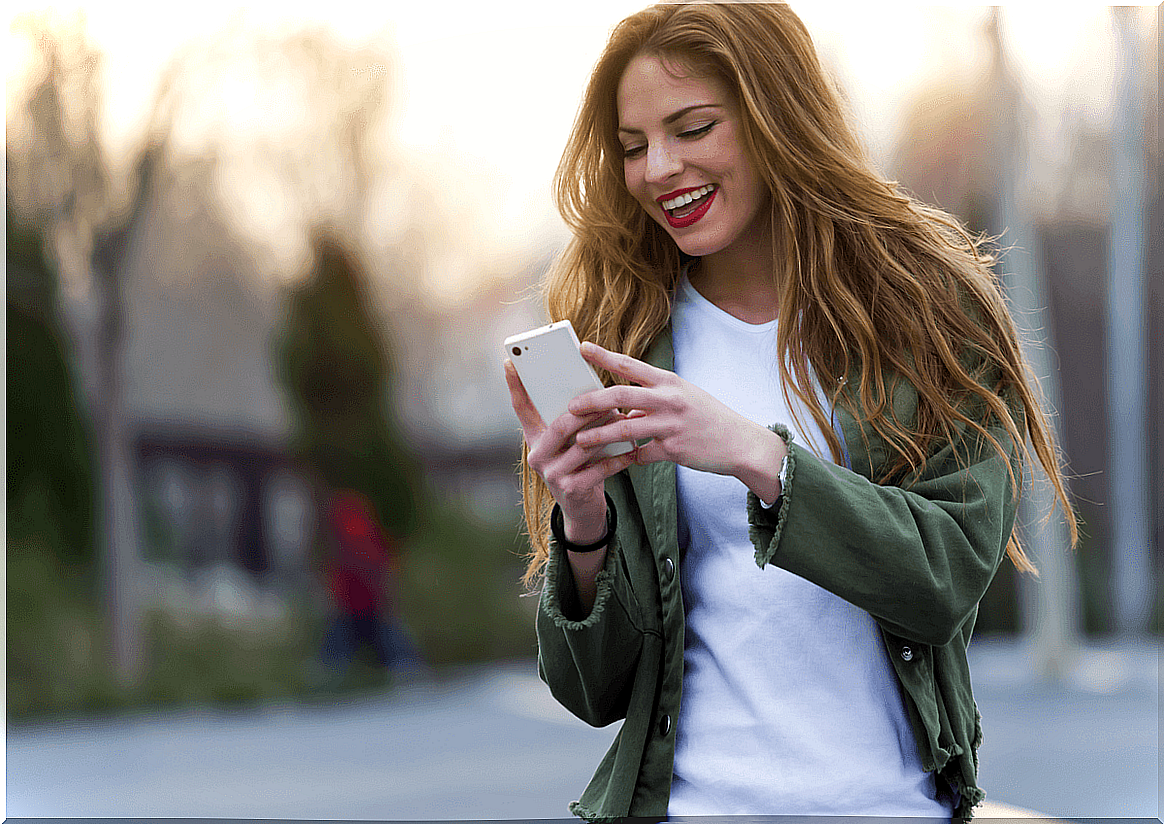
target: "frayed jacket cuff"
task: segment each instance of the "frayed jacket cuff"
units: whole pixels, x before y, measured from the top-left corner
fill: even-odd
[[[791,502],[793,491],[796,457],[799,446],[792,443],[793,435],[786,425],[777,423],[768,428],[782,438],[788,448],[788,452],[781,492],[776,501],[769,507],[764,505],[757,495],[749,490],[747,494],[747,512],[749,527],[749,536],[754,546],[756,564],[762,568],[769,562],[776,551]]]
[[[592,626],[597,623],[613,593],[614,560],[617,549],[617,535],[614,535],[607,547],[603,567],[596,576],[596,593],[594,603],[589,613],[584,616],[573,575],[570,569],[565,550],[557,541],[551,538],[549,555],[545,572],[545,579],[541,602],[541,608],[557,627],[568,630],[581,630]]]

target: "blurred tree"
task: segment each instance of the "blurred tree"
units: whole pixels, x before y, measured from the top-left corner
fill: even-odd
[[[57,277],[45,255],[39,231],[18,224],[10,202],[6,206],[6,354],[7,384],[6,399],[8,539],[46,531],[61,538],[57,544],[38,544],[53,555],[56,561],[81,573],[87,581],[94,576],[94,489],[92,445],[77,394],[68,338],[60,324],[56,310]],[[31,511],[18,504],[30,495],[43,498],[36,508],[51,524],[26,523],[25,517]]]
[[[377,330],[366,292],[363,267],[332,233],[318,232],[313,242],[315,264],[307,279],[291,291],[287,303],[287,321],[277,348],[278,374],[291,406],[295,423],[294,448],[330,486],[352,488],[365,493],[373,503],[384,526],[396,536],[407,536],[417,527],[420,510],[418,468],[405,448],[391,409],[393,361],[383,335]]]
[[[97,128],[101,105],[99,92],[102,56],[86,35],[83,13],[65,21],[50,12],[20,16],[12,27],[33,42],[39,76],[34,79],[21,106],[12,107],[19,119],[10,125],[6,156],[13,205],[51,242],[47,249],[63,274],[87,293],[96,313],[93,329],[73,330],[78,339],[93,333],[95,356],[87,366],[94,434],[100,482],[95,486],[103,579],[113,660],[122,683],[133,683],[140,673],[140,647],[138,639],[133,562],[138,555],[136,505],[129,480],[127,437],[123,423],[124,394],[120,378],[123,336],[121,262],[133,228],[141,218],[145,187],[139,184],[131,194],[132,204],[127,214],[113,209],[108,159]],[[142,160],[136,182],[149,178],[141,171],[150,165]]]
[[[398,535],[411,533],[418,524],[418,469],[409,456],[390,407],[394,367],[387,339],[376,329],[377,320],[415,284],[418,264],[403,254],[387,266],[367,254],[370,199],[394,188],[407,189],[404,171],[389,133],[395,62],[382,34],[363,45],[346,44],[325,27],[272,35],[249,28],[240,18],[207,38],[192,42],[174,58],[157,111],[171,122],[197,123],[206,133],[187,136],[215,154],[218,193],[259,247],[272,247],[268,262],[285,278],[299,266],[285,248],[293,239],[307,239],[308,276],[281,296],[285,323],[275,343],[276,370],[292,411],[293,449],[330,483],[351,486],[370,495],[385,526]],[[419,243],[408,228],[421,211],[404,198],[398,216],[414,252]],[[246,91],[246,107],[220,105],[225,96],[237,97],[240,84]],[[326,232],[311,229],[323,225],[334,227]],[[283,221],[272,232],[271,220]]]
[[[94,661],[88,653],[96,634],[98,564],[95,554],[95,485],[92,441],[77,392],[71,349],[57,314],[57,280],[53,265],[44,251],[41,232],[17,219],[10,198],[6,205],[6,432],[7,454],[6,526],[6,689],[9,711],[16,713],[58,705],[92,700],[94,682],[86,676]]]
[[[100,111],[101,55],[86,35],[83,15],[65,21],[51,14],[21,14],[12,24],[13,34],[22,33],[34,45],[34,76],[27,91],[9,87],[11,97],[20,102],[11,108],[18,120],[7,124],[6,158],[7,184],[14,207],[29,222],[39,227],[49,245],[49,257],[69,256],[86,253],[91,228],[104,218],[109,204],[110,183],[107,160],[96,129]],[[61,267],[60,276],[76,276],[73,265]],[[75,247],[62,252],[62,245]]]
[[[422,242],[415,230],[426,213],[412,191],[416,181],[391,132],[395,84],[399,76],[388,32],[369,32],[362,43],[344,39],[324,25],[272,32],[261,16],[237,16],[221,28],[183,44],[168,65],[154,117],[180,131],[182,152],[214,155],[216,192],[242,235],[253,244],[263,267],[284,282],[311,264],[310,227],[325,224],[341,230],[353,250],[365,250],[374,242],[383,252],[388,240],[398,240],[399,254],[377,256],[365,262],[366,286],[376,303],[400,299],[417,284],[415,257]]]

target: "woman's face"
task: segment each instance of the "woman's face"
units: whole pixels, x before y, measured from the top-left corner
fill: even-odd
[[[643,53],[630,61],[619,83],[617,94],[619,138],[624,150],[624,174],[627,188],[652,218],[666,230],[685,254],[702,257],[760,242],[764,233],[768,190],[745,147],[739,113],[728,89],[717,78],[692,76],[679,63]]]

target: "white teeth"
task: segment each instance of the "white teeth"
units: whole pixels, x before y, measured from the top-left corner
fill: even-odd
[[[671,210],[690,203],[703,197],[716,189],[714,185],[706,185],[697,190],[686,193],[670,200],[666,200],[661,203],[662,207],[667,210]]]

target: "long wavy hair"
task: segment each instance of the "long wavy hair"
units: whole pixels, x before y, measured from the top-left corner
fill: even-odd
[[[1077,527],[1059,466],[1059,454],[992,265],[987,238],[971,236],[952,216],[913,199],[875,169],[851,125],[840,94],[820,64],[807,29],[786,4],[667,4],[650,6],[618,23],[595,67],[554,180],[555,203],[574,235],[545,281],[544,296],[551,320],[570,318],[580,338],[641,359],[669,321],[673,291],[687,257],[629,193],[624,182],[622,148],[618,140],[617,86],[628,63],[640,53],[666,58],[699,76],[718,78],[734,94],[746,146],[770,191],[770,224],[773,247],[772,275],[779,294],[778,349],[785,397],[793,393],[821,429],[835,462],[842,461],[842,446],[814,388],[814,377],[887,443],[892,453],[875,482],[900,483],[921,472],[937,447],[954,442],[969,428],[1005,457],[1008,450],[986,428],[993,419],[1001,424],[1028,464],[1027,437],[1070,524],[1072,545],[1077,542]],[[522,460],[523,505],[532,551],[523,581],[532,588],[548,559],[550,496],[547,486]],[[896,380],[908,381],[918,393],[917,419],[903,422],[893,414],[892,399]],[[1019,570],[1038,574],[1012,531],[1006,553]],[[859,385],[844,385],[852,367],[858,367]],[[1011,468],[1016,497],[1024,483]]]

